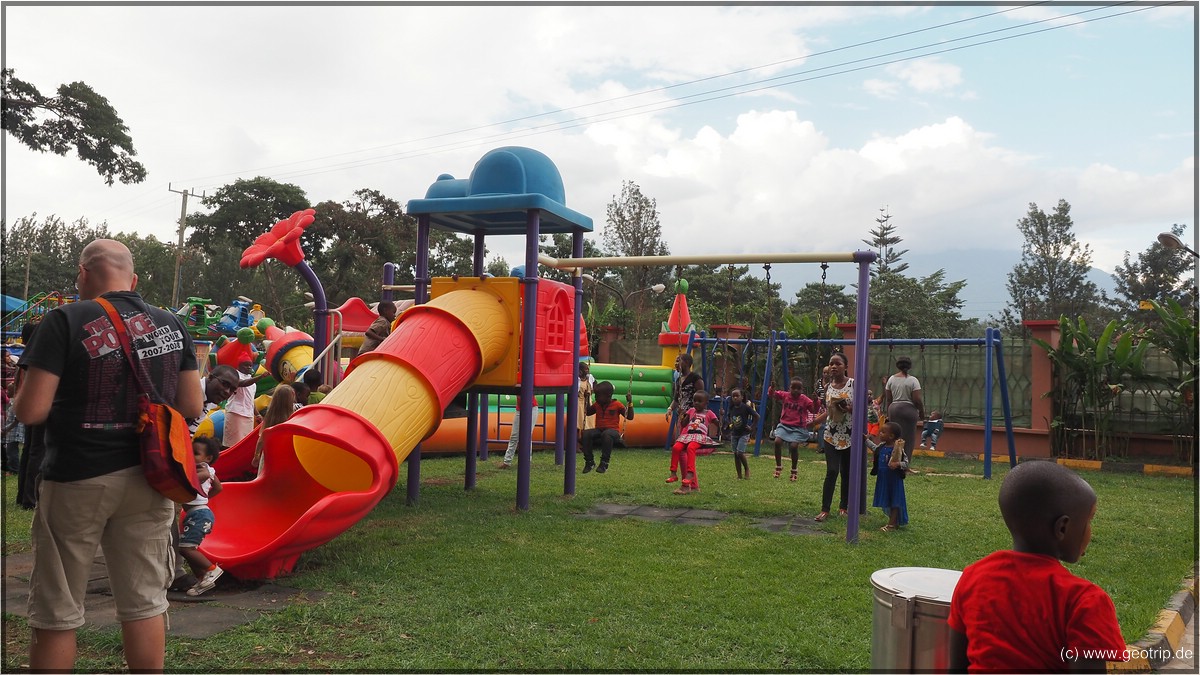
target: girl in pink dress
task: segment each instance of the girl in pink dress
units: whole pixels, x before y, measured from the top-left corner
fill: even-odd
[[[672,449],[672,466],[677,466],[682,458],[684,478],[675,494],[684,494],[698,490],[698,486],[695,460],[696,452],[700,447],[716,445],[718,417],[707,407],[708,397],[704,390],[697,390],[693,396],[693,405],[681,417],[682,434],[676,439]],[[672,478],[676,474],[672,470]]]

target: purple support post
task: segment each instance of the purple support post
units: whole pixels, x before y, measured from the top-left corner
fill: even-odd
[[[425,214],[418,217],[418,223],[416,247],[417,252],[414,300],[415,304],[423,304],[428,301],[429,247],[429,242],[431,223],[429,215]],[[419,443],[413,448],[407,459],[408,468],[407,478],[406,505],[411,506],[416,506],[419,499],[421,448]]]
[[[861,513],[861,504],[865,497],[865,482],[863,442],[866,425],[868,378],[868,356],[870,325],[869,303],[870,263],[876,259],[876,253],[868,251],[856,251],[853,258],[859,263],[859,273],[855,344],[854,385],[852,396],[852,432],[848,500],[848,517],[846,543],[857,543]]]
[[[397,264],[390,262],[384,264],[383,281],[383,286],[390,286],[395,284],[395,273]],[[390,289],[385,289],[381,292],[380,299],[389,301],[393,300],[393,291]]]
[[[555,394],[555,466],[562,466],[564,462],[564,431],[566,423],[566,417],[564,407],[564,394]]]
[[[466,455],[464,474],[464,490],[471,490],[476,487],[477,479],[477,465],[478,433],[479,421],[478,416],[480,395],[476,393],[469,393],[467,410]],[[477,232],[474,239],[473,274],[478,277],[482,275],[484,254],[484,234]]]
[[[329,329],[328,322],[329,310],[325,293],[322,285],[315,273],[305,261],[301,260],[295,267],[309,287],[313,295],[314,303],[314,356],[322,353],[328,345],[328,333]]]
[[[479,413],[480,417],[479,430],[479,454],[480,460],[486,462],[488,459],[489,414],[489,395],[485,394],[481,396],[481,403]]]
[[[530,509],[530,491],[532,436],[532,416],[529,412],[533,397],[536,330],[536,316],[539,242],[540,238],[540,211],[531,208],[527,214],[525,275],[522,280],[524,295],[521,350],[521,382],[519,390],[518,404],[521,408],[517,453],[517,509],[522,510]]]
[[[579,426],[578,413],[579,388],[577,383],[568,393],[566,418],[567,436],[564,448],[564,495],[575,495],[575,490],[578,438],[577,430]],[[577,272],[573,277],[574,295],[574,317],[573,352],[576,366],[576,377],[580,357],[583,295],[582,278]],[[577,231],[572,234],[572,257],[583,258],[583,232]]]

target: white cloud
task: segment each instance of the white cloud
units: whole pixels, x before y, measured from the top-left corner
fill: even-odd
[[[33,153],[11,140],[6,145],[5,206],[7,217],[57,213],[70,221],[81,215],[172,241],[180,201],[166,186],[209,189],[261,173],[300,185],[314,201],[345,200],[357,188],[372,187],[401,202],[420,196],[441,172],[464,178],[487,149],[514,144],[537,148],[556,162],[564,178],[568,205],[603,226],[606,205],[627,178],[658,202],[666,241],[675,252],[856,249],[886,205],[910,248],[950,251],[963,245],[1013,250],[1019,246],[1014,226],[1032,200],[1049,209],[1060,197],[1072,202],[1081,236],[1094,237],[1097,262],[1138,246],[1147,234],[1120,235],[1135,227],[1159,232],[1172,222],[1191,223],[1196,185],[1187,143],[1175,166],[1147,169],[1124,157],[1046,149],[1061,165],[1052,168],[1023,148],[1043,148],[1025,135],[1043,117],[1004,116],[994,110],[1030,72],[993,82],[960,51],[954,64],[936,57],[890,65],[856,88],[853,75],[663,112],[630,116],[547,134],[550,123],[654,103],[776,74],[809,62],[812,54],[862,39],[858,22],[878,16],[921,16],[922,26],[941,22],[939,10],[865,6],[387,7],[21,7],[7,7],[5,34],[7,64],[46,92],[61,82],[84,80],[110,99],[126,122],[151,176],[147,185],[106,187],[90,166],[74,158]],[[939,111],[879,105],[878,98],[936,97]],[[637,96],[637,92],[763,65],[775,64],[744,74]],[[492,250],[515,262],[524,248],[516,238],[488,241]],[[1132,121],[1146,137],[1180,132],[1167,118],[1159,128]],[[578,106],[569,113],[492,126],[498,122]],[[887,130],[864,141],[869,128]],[[1049,97],[1040,106],[1067,105]]]

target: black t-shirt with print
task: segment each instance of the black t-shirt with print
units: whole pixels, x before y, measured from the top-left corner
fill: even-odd
[[[107,313],[93,300],[64,305],[46,314],[26,353],[25,364],[61,377],[45,429],[46,456],[43,467],[43,478],[54,481],[75,481],[102,475],[140,464],[140,450],[134,426],[138,415],[137,398],[139,391]],[[192,340],[181,321],[169,311],[147,306],[137,293],[129,291],[104,294],[125,321],[132,348],[146,369],[155,390],[151,395],[155,401],[174,403],[181,371],[198,369]]]

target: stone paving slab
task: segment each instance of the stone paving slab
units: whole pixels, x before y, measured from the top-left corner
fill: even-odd
[[[754,521],[751,526],[765,531],[795,535],[829,535],[833,534],[823,529],[820,524],[804,516],[786,516],[784,517],[775,517]]]
[[[272,583],[243,582],[223,578],[214,589],[200,597],[191,597],[182,592],[168,592],[169,635],[204,639],[230,628],[252,622],[267,612],[280,611],[293,602],[318,600],[329,593],[303,591]],[[85,601],[85,629],[105,629],[119,627],[103,558],[98,558],[92,570]],[[32,569],[32,553],[4,556],[3,610],[18,616],[27,617],[29,574]]]

